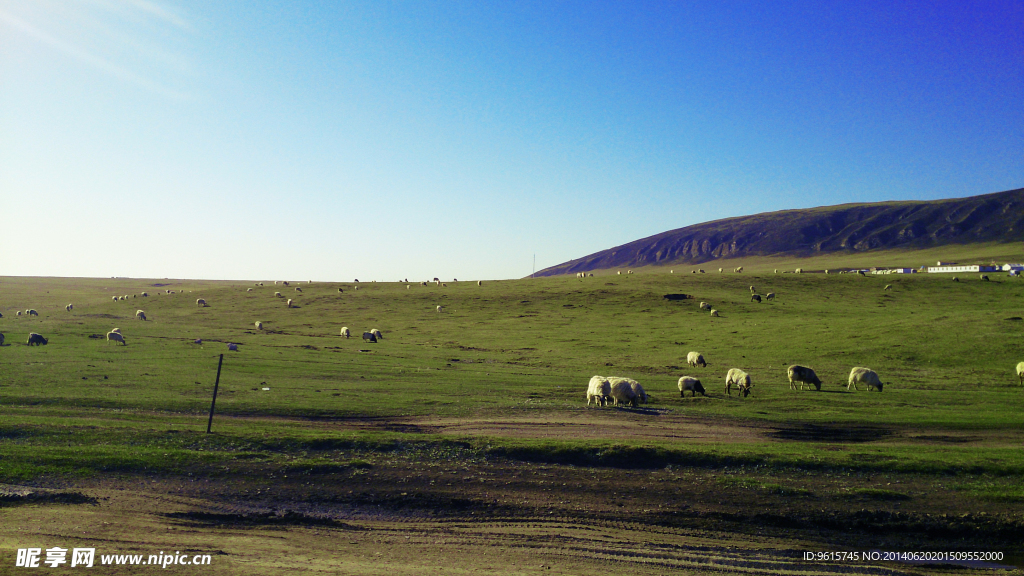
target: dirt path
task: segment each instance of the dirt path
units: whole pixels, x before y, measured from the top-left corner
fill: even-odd
[[[15,506],[0,509],[0,573],[14,566],[16,549],[28,547],[96,547],[94,574],[146,574],[157,566],[99,566],[102,556],[140,554],[146,563],[151,555],[177,555],[191,559],[198,555],[210,555],[210,566],[171,566],[180,571],[243,575],[282,574],[363,574],[395,576],[440,574],[595,574],[618,575],[731,573],[746,574],[821,574],[826,573],[915,574],[913,567],[877,563],[851,562],[824,564],[802,560],[804,545],[766,537],[736,537],[717,532],[659,527],[628,522],[584,521],[569,517],[505,518],[457,518],[438,521],[397,517],[377,520],[353,519],[319,525],[291,524],[285,515],[261,517],[264,521],[245,520],[244,509],[176,494],[175,483],[149,482],[150,486],[84,489],[96,504]]]

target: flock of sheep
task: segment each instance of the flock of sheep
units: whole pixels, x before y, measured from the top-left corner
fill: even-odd
[[[595,375],[590,380],[586,395],[588,407],[593,403],[602,406],[624,404],[635,407],[648,401],[648,396],[641,385],[635,380],[623,377],[607,377]],[[790,389],[803,389],[812,385],[820,392],[822,383],[813,369],[798,365],[791,365],[787,371]],[[859,391],[859,384],[864,384],[869,392],[872,388],[881,392],[884,384],[880,380],[876,371],[863,367],[854,367],[850,373],[847,386],[847,391],[852,387]],[[725,379],[725,393],[730,396],[733,386],[743,398],[750,394],[752,383],[750,375],[742,369],[734,368],[728,370]],[[681,398],[689,391],[694,398],[698,392],[705,397],[706,390],[698,378],[691,376],[683,376],[678,379],[677,385]],[[704,356],[695,350],[687,354],[687,362],[690,367],[707,367]],[[1024,385],[1024,361],[1017,365],[1017,374]]]

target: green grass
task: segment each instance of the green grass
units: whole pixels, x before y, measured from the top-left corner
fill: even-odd
[[[1024,323],[1006,318],[1024,317],[1024,281],[993,273],[991,283],[964,275],[957,285],[946,275],[881,276],[772,274],[768,259],[740,274],[667,274],[667,269],[620,276],[450,283],[447,288],[389,283],[335,283],[255,287],[251,283],[161,280],[0,278],[0,330],[8,339],[0,351],[0,481],[50,474],[95,474],[125,470],[180,474],[192,463],[212,469],[244,455],[308,451],[317,459],[329,450],[433,449],[451,441],[427,434],[330,432],[315,424],[321,419],[356,417],[558,415],[586,410],[584,391],[592,374],[630,376],[640,381],[651,396],[650,411],[614,411],[622,418],[655,418],[664,411],[734,422],[759,421],[781,425],[864,426],[899,432],[918,429],[985,432],[1007,442],[983,448],[910,443],[852,444],[846,451],[823,451],[817,442],[699,445],[575,440],[547,441],[501,438],[467,440],[463,448],[485,457],[499,456],[588,465],[639,466],[761,464],[851,469],[1010,474],[1024,472],[1024,459],[1012,441],[1020,431],[1022,390],[1013,369],[1024,357],[1020,349]],[[886,384],[884,393],[846,392],[846,378],[853,365],[874,368]],[[824,382],[821,392],[790,391],[785,367],[796,363],[813,367]],[[754,378],[751,397],[725,396],[724,373],[733,366],[745,369]],[[212,437],[203,435],[219,354],[225,355]],[[700,377],[709,396],[680,399],[675,382],[683,374]],[[356,333],[380,327],[386,338],[376,345],[337,336],[342,325]],[[710,365],[705,370],[685,366],[689,350],[701,350]],[[748,286],[779,295],[775,302],[750,303]],[[117,346],[97,337],[119,326],[129,346]],[[48,336],[49,346],[24,346],[29,331]],[[711,318],[697,309],[700,300],[712,303],[722,317]],[[151,296],[113,303],[111,295],[145,292]],[[666,293],[691,293],[695,300],[667,301]],[[40,317],[16,317],[15,310],[38,309]],[[289,310],[274,290],[297,301]],[[134,320],[136,309],[145,309],[150,321]],[[240,343],[240,352],[227,352],[227,342]],[[200,296],[211,306],[196,308]],[[157,294],[168,287],[179,294]]]

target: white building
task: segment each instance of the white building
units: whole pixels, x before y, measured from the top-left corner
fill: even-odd
[[[1000,270],[1000,266],[982,265],[951,265],[947,266],[940,266],[928,267],[928,273],[947,273],[964,272],[968,273],[973,272],[995,272]]]

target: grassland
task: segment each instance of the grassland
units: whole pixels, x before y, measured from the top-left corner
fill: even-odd
[[[764,547],[786,551],[848,545],[1017,550],[1024,525],[1024,458],[1020,443],[1022,394],[1013,366],[1024,358],[1024,281],[993,273],[992,281],[944,275],[860,276],[774,273],[779,261],[745,261],[743,274],[652,269],[629,275],[450,283],[445,287],[408,283],[273,283],[119,279],[0,278],[0,330],[8,340],[0,350],[0,482],[39,494],[102,494],[112,502],[174,493],[182,498],[163,522],[200,531],[286,529],[314,552],[319,545],[310,530],[343,531],[358,523],[395,522],[390,549],[402,545],[411,521],[503,519],[517,528],[479,523],[479,535],[491,530],[535,544],[548,538],[531,530],[557,518],[557,533],[581,539],[514,556],[527,564],[541,557],[553,573],[658,571],[662,563],[684,571],[694,538],[726,538],[769,572],[802,570],[758,557]],[[497,539],[465,535],[456,548],[433,556],[436,563],[404,556],[391,564],[390,572],[428,573],[458,555],[458,569],[511,573]],[[642,382],[652,400],[641,408],[587,408],[583,392],[592,374],[631,376]],[[594,559],[567,550],[603,545],[586,526],[665,540],[633,561]],[[871,366],[887,385],[882,393],[846,391],[846,378],[852,366]],[[83,514],[78,522],[98,522],[104,506],[62,503],[58,496],[52,505],[33,501],[38,514]],[[825,383],[820,392],[789,390],[785,367],[797,363],[813,367]],[[724,374],[731,366],[746,369],[754,379],[751,397],[724,394]],[[680,398],[675,382],[683,374],[702,378],[708,396]],[[219,355],[224,357],[212,435],[204,433]],[[386,338],[375,344],[337,336],[342,325],[358,333],[378,327]],[[46,531],[0,532],[5,551]],[[11,522],[27,516],[14,495],[0,511]],[[705,354],[709,368],[687,368],[684,355],[694,349]],[[117,325],[129,345],[107,343],[101,336]],[[24,346],[29,331],[48,336],[48,346]],[[142,531],[155,510],[124,521]],[[804,262],[803,268],[840,268],[843,261]],[[750,285],[776,301],[750,303]],[[721,318],[698,311],[699,301],[712,302]],[[371,563],[350,565],[352,571],[372,574]],[[664,295],[682,293],[695,298],[669,301]],[[135,310],[145,309],[149,321],[135,320]],[[417,523],[417,535],[439,529]],[[276,573],[269,558],[259,573]],[[40,316],[15,316],[30,307]]]

